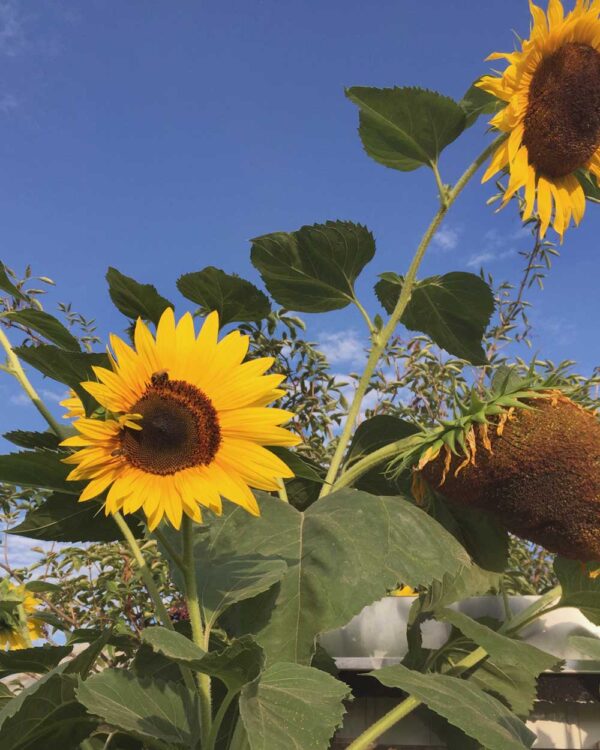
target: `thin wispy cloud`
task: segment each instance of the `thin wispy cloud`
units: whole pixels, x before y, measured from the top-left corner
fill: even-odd
[[[516,256],[518,252],[515,246],[516,242],[523,239],[529,235],[529,229],[520,227],[513,232],[503,235],[496,229],[489,230],[483,235],[482,249],[477,253],[472,254],[468,259],[466,263],[467,267],[472,268],[478,268],[484,265],[503,261]]]
[[[25,48],[25,37],[23,27],[23,17],[21,11],[21,4],[16,0],[0,0],[0,54],[10,57],[18,55]]]
[[[43,400],[58,403],[68,396],[67,392],[58,392],[47,389],[43,389],[39,392]],[[9,401],[12,405],[19,406],[33,406],[31,399],[23,392],[20,392],[13,394],[9,397]]]
[[[365,340],[354,329],[347,329],[334,332],[320,334],[319,347],[320,351],[325,355],[329,363],[333,365],[343,363],[361,363],[365,358]]]
[[[9,93],[4,93],[6,94],[0,95],[0,113],[7,114],[18,108],[19,102],[13,94]]]
[[[448,252],[455,249],[458,245],[461,231],[455,227],[441,227],[435,234],[432,239],[432,246],[439,251],[444,252]]]

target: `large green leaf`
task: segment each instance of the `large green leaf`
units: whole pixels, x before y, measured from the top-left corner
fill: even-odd
[[[279,457],[294,473],[295,477],[304,479],[322,484],[324,471],[295,452],[284,447],[274,446],[268,449]]]
[[[519,667],[501,662],[497,663],[492,659],[486,659],[469,678],[472,684],[502,700],[507,705],[519,716],[527,717],[533,709],[537,694],[537,677]]]
[[[574,635],[569,637],[569,645],[585,655],[586,657],[595,661],[600,661],[600,638],[587,636],[580,636]]]
[[[0,290],[7,292],[12,297],[18,300],[25,301],[27,298],[14,284],[11,280],[6,269],[6,267],[2,261],[0,261]]]
[[[251,254],[252,262],[259,271],[270,294],[277,302],[286,308],[303,312],[325,312],[346,307],[354,298],[354,282],[364,267],[374,257],[375,243],[372,235],[366,227],[349,222],[330,221],[325,224],[306,226],[292,233],[277,232],[254,239]]]
[[[238,507],[213,521],[210,527],[209,544],[222,555],[234,559],[259,548],[264,555],[279,557],[287,561],[288,570],[279,586],[270,591],[269,597],[254,599],[237,613],[236,632],[256,632],[269,661],[292,661],[308,665],[314,652],[316,636],[322,632],[344,625],[365,606],[382,597],[401,582],[414,586],[427,585],[449,572],[454,574],[471,564],[469,557],[453,537],[423,511],[401,497],[378,497],[354,490],[342,490],[316,502],[304,514],[264,493],[257,493],[261,510],[261,518],[254,518]]]
[[[443,609],[435,613],[437,618],[450,623],[476,644],[484,648],[497,664],[503,663],[520,669],[536,676],[542,672],[551,669],[560,662],[558,658],[522,641],[510,638],[497,632],[462,613],[449,609]]]
[[[495,573],[502,573],[506,570],[508,557],[509,539],[507,531],[499,525],[497,521],[488,514],[473,508],[449,502],[438,493],[430,493],[428,512],[449,531],[450,531],[468,552],[476,564],[485,570]]]
[[[12,750],[40,750],[40,748],[61,748],[61,750],[76,750],[83,739],[89,735],[98,722],[88,715],[83,706],[75,699],[76,677],[57,673],[50,673],[33,685],[34,690],[28,689],[10,701],[0,713],[0,747]],[[8,715],[2,721],[5,711]]]
[[[15,348],[16,355],[49,378],[65,384],[74,390],[83,403],[88,412],[95,405],[95,401],[81,386],[81,382],[95,379],[92,368],[94,365],[111,369],[108,356],[104,353],[71,352],[52,345],[41,345],[37,346],[21,346]]]
[[[30,449],[43,449],[55,451],[59,450],[61,439],[55,433],[48,431],[42,432],[19,430],[15,430],[4,433],[3,437],[19,447]]]
[[[109,294],[117,309],[131,319],[143,318],[157,324],[162,314],[167,307],[174,307],[173,304],[159,294],[154,286],[150,284],[142,284],[123,274],[113,267],[109,267],[106,277],[109,285]]]
[[[194,554],[198,587],[198,596],[207,628],[212,628],[219,616],[234,604],[252,598],[267,590],[280,581],[287,571],[287,566],[284,560],[272,557],[268,558],[252,552],[223,555],[219,547],[211,547],[205,534],[199,533],[195,537]],[[177,547],[178,533],[170,530],[165,532],[173,545]],[[178,572],[174,576],[178,581]]]
[[[403,171],[413,170],[423,165],[431,165],[437,162],[441,151],[459,136],[466,126],[465,111],[452,99],[432,91],[409,87],[394,88],[353,87],[345,91],[348,98],[360,108],[360,121],[359,132],[364,148],[368,155],[383,165]]]
[[[187,298],[199,305],[202,311],[206,314],[214,310],[218,312],[221,326],[234,322],[255,322],[260,321],[267,317],[271,311],[271,307],[268,297],[250,282],[238,276],[228,274],[219,269],[209,265],[201,271],[185,274],[178,279],[177,286],[180,292]]]
[[[67,481],[66,477],[70,471],[70,467],[60,461],[61,454],[44,451],[23,451],[18,453],[13,453],[0,456],[0,481],[20,486],[39,487],[71,494],[79,494],[84,486],[81,482]]]
[[[469,681],[441,674],[424,674],[410,670],[400,664],[368,673],[388,687],[399,688],[413,695],[452,724],[480,742],[488,750],[522,750],[530,748],[536,737],[517,716],[513,714],[499,701],[477,688]]]
[[[246,684],[256,678],[262,669],[264,658],[261,648],[251,636],[245,636],[232,642],[220,651],[205,652],[182,634],[160,627],[149,627],[142,632],[142,641],[152,647],[152,649],[178,664],[184,665],[195,671],[202,672],[218,678],[225,684],[230,691],[238,691]]]
[[[420,431],[417,426],[405,420],[389,415],[377,415],[362,422],[356,430],[346,457],[346,467],[350,465],[378,449],[393,442],[409,437]],[[406,484],[405,477],[394,479],[387,474],[385,464],[381,464],[360,477],[355,484],[355,488],[376,494],[398,494]]]
[[[195,747],[199,737],[197,697],[182,685],[149,679],[140,679],[123,669],[108,669],[79,683],[77,698],[90,712],[112,725],[142,739],[160,740],[172,747],[189,749]]]
[[[441,581],[434,581],[420,602],[421,609],[427,612],[434,611],[466,598],[485,594],[489,592],[491,588],[498,588],[502,577],[502,573],[486,570],[474,564],[463,568],[455,574],[447,573]]]
[[[600,577],[591,577],[599,567],[598,563],[585,563],[556,556],[554,563],[554,571],[562,587],[562,593],[559,603],[560,607],[575,607],[581,610],[582,614],[595,624],[600,626]]]
[[[589,200],[595,203],[600,203],[600,190],[596,176],[585,170],[577,170],[576,176],[584,191],[585,197]]]
[[[246,686],[242,691],[239,704],[240,715],[247,733],[250,750],[274,750],[279,747],[288,750],[327,750],[332,736],[342,721],[345,710],[343,702],[351,694],[348,686],[320,670],[291,663],[278,663],[270,667],[255,681]]]
[[[0,678],[13,674],[25,672],[29,672],[37,674],[43,674],[50,671],[64,658],[71,653],[72,646],[43,646],[10,651],[0,651]]]
[[[64,349],[75,351],[80,351],[81,347],[76,337],[72,335],[68,329],[54,316],[46,312],[36,309],[31,308],[27,309],[5,313],[5,317],[18,323],[40,334],[54,344]]]
[[[506,104],[493,95],[476,86],[476,81],[468,90],[465,94],[459,105],[466,114],[466,126],[469,127],[474,124],[479,117],[484,114],[489,115],[494,114]]]
[[[45,541],[76,542],[107,542],[121,540],[122,534],[111,516],[106,516],[101,503],[92,500],[81,503],[71,494],[55,493],[35,508],[27,512],[22,522],[9,530],[9,533]],[[131,530],[138,539],[144,535],[144,525],[134,515],[129,515],[125,518]]]
[[[0,711],[7,701],[11,700],[16,696],[12,692],[4,683],[0,682]]]
[[[453,272],[440,276],[433,276],[418,282],[413,289],[410,301],[400,321],[410,330],[420,331],[429,335],[436,344],[450,353],[477,365],[483,365],[488,362],[482,346],[482,338],[494,309],[494,297],[489,285],[478,276],[464,272]],[[389,314],[393,311],[401,291],[403,278],[393,273],[383,273],[374,289],[382,305]]]

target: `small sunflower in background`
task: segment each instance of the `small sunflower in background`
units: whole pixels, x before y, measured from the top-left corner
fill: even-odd
[[[511,173],[502,206],[520,189],[524,188],[525,209],[524,219],[530,218],[536,209],[541,221],[541,235],[544,236],[550,224],[562,238],[572,218],[578,225],[585,212],[585,194],[577,176],[578,170],[586,170],[600,179],[600,2],[596,0],[577,0],[572,11],[566,14],[561,0],[549,0],[547,13],[532,3],[530,7],[533,21],[529,38],[521,41],[521,49],[510,53],[494,53],[488,59],[505,59],[509,65],[500,76],[484,76],[476,85],[508,104],[490,122],[509,136],[498,148],[484,177],[484,181],[505,168]]]
[[[279,388],[284,376],[264,373],[274,364],[274,358],[261,358],[244,362],[250,339],[234,330],[218,342],[219,325],[217,312],[210,313],[196,337],[192,315],[186,313],[177,324],[170,307],[161,315],[155,338],[141,319],[135,325],[134,349],[112,334],[111,339],[113,370],[94,367],[98,381],[81,384],[107,412],[106,420],[79,418],[73,423],[79,434],[66,440],[61,444],[80,449],[63,461],[76,465],[67,478],[88,481],[79,501],[92,500],[106,491],[105,513],[120,511],[128,515],[142,508],[153,530],[165,516],[177,530],[180,526],[183,513],[200,523],[202,505],[220,514],[222,496],[258,516],[259,508],[250,487],[270,491],[278,490],[282,479],[294,476],[286,464],[264,446],[291,446],[300,443],[300,438],[280,426],[294,416],[291,412],[266,406],[285,393]]]
[[[20,650],[31,646],[33,641],[44,637],[43,623],[32,615],[42,603],[29,593],[25,586],[16,586],[5,579],[0,582],[0,600],[4,605],[0,611],[0,650]]]

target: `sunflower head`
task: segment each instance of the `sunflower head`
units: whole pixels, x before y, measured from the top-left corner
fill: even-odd
[[[30,594],[25,586],[15,586],[7,579],[3,579],[0,583],[0,596],[3,606],[0,612],[0,649],[7,650],[18,650],[31,646],[31,642],[44,636],[43,623],[32,615],[41,603],[41,602]]]
[[[487,59],[505,59],[509,66],[498,76],[483,76],[478,85],[507,104],[492,120],[490,124],[509,135],[497,150],[483,179],[487,180],[506,167],[510,174],[503,205],[520,189],[524,188],[525,205],[524,219],[531,218],[537,206],[543,237],[551,223],[561,238],[572,219],[578,225],[585,211],[585,195],[577,176],[578,171],[585,170],[600,178],[600,2],[596,0],[577,0],[572,11],[566,14],[561,0],[550,0],[546,14],[531,2],[532,26],[530,36],[521,42],[521,49],[510,53],[495,53]]]
[[[79,433],[62,444],[79,449],[64,461],[75,465],[68,478],[89,481],[79,500],[89,500],[107,491],[105,506],[106,514],[120,510],[128,514],[143,509],[153,530],[165,515],[177,529],[184,513],[200,522],[202,505],[220,514],[222,496],[256,514],[260,511],[250,488],[277,491],[283,478],[294,476],[285,463],[264,446],[291,446],[300,442],[300,438],[279,426],[292,418],[292,413],[266,406],[282,395],[280,374],[265,374],[275,360],[269,357],[244,362],[250,339],[235,331],[218,340],[218,313],[211,313],[196,336],[192,315],[186,313],[177,324],[170,307],[162,315],[154,337],[141,319],[135,326],[133,349],[116,336],[111,336],[113,370],[93,368],[98,380],[81,384],[106,411],[106,419],[80,418],[73,424]]]
[[[476,418],[445,429],[421,456],[417,464],[416,487],[421,490],[431,487],[451,501],[491,513],[506,529],[565,557],[580,560],[600,560],[600,423],[594,413],[573,401],[561,390],[531,389],[520,393],[514,392],[485,405]]]

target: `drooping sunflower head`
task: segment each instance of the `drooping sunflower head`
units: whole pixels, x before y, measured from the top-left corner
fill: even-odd
[[[32,615],[41,603],[41,602],[29,593],[25,586],[16,586],[6,579],[0,581],[0,599],[5,605],[0,612],[0,650],[17,650],[29,647],[33,641],[44,637],[43,623]]]
[[[551,223],[561,238],[572,220],[579,225],[585,210],[585,195],[577,176],[578,170],[586,170],[600,178],[600,0],[577,0],[572,11],[566,14],[561,0],[549,0],[547,14],[530,2],[533,22],[529,38],[522,41],[520,50],[509,53],[494,53],[488,59],[505,59],[509,65],[500,76],[483,76],[478,85],[507,104],[492,120],[491,124],[509,136],[498,148],[484,177],[484,181],[507,167],[510,174],[503,205],[520,189],[524,188],[525,207],[524,218],[529,219],[537,208],[543,237]]]
[[[192,316],[188,313],[176,324],[172,308],[164,311],[154,337],[141,319],[135,326],[133,349],[115,335],[111,336],[113,370],[94,368],[98,381],[81,384],[108,413],[104,420],[81,417],[73,424],[79,433],[62,444],[80,449],[64,461],[76,465],[68,479],[89,481],[79,500],[90,500],[108,490],[105,505],[106,514],[120,510],[127,514],[143,509],[153,530],[165,515],[176,529],[180,527],[183,512],[196,521],[201,521],[200,505],[220,513],[222,496],[256,514],[260,511],[250,487],[271,491],[279,489],[281,479],[293,476],[286,464],[264,446],[291,446],[300,442],[300,438],[282,427],[294,414],[266,406],[281,396],[282,375],[265,373],[275,361],[268,357],[244,362],[250,339],[234,330],[218,342],[218,314],[210,313],[197,336]]]

